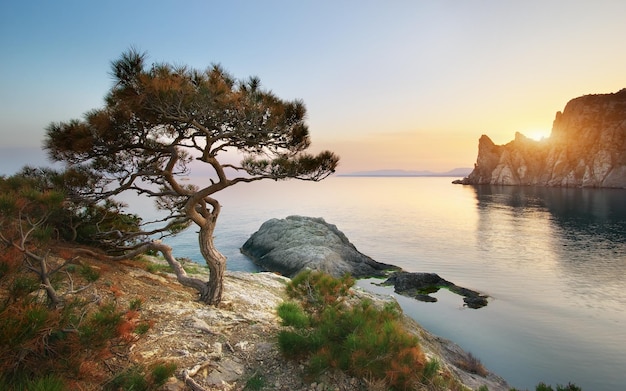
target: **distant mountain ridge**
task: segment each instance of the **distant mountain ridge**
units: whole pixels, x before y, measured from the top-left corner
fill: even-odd
[[[350,173],[338,174],[338,176],[365,177],[369,176],[374,177],[448,177],[464,177],[468,175],[472,172],[472,168],[456,168],[446,172],[435,172],[427,170],[413,170],[389,169],[366,171],[359,171]]]
[[[529,185],[559,187],[585,187],[626,188],[626,88],[615,93],[586,95],[571,100],[567,103],[563,112],[557,112],[550,137],[541,141],[534,141],[517,132],[514,140],[504,145],[495,145],[489,137],[484,135],[479,139],[478,155],[474,170],[467,177],[453,183],[470,184],[514,185]]]

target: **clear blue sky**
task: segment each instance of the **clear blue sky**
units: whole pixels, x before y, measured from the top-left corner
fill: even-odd
[[[240,1],[86,1],[0,0],[0,154],[0,173],[6,173],[9,155],[15,165],[27,158],[21,147],[39,148],[49,122],[67,121],[103,104],[103,98],[111,84],[109,64],[131,46],[148,53],[151,61],[184,64],[201,69],[218,62],[237,77],[259,76],[264,86],[284,98],[303,98],[307,108],[314,149],[332,149],[342,156],[340,171],[367,169],[429,169],[439,171],[474,165],[479,135],[488,133],[497,144],[512,140],[516,130],[533,137],[536,132],[549,132],[555,115],[570,99],[584,94],[614,92],[626,86],[626,1],[620,0],[481,0],[332,1],[328,0]]]

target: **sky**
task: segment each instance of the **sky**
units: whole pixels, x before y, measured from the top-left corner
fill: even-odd
[[[187,65],[201,70],[217,62],[240,80],[257,75],[265,88],[285,99],[302,99],[307,108],[313,151],[329,149],[342,156],[338,172],[384,169],[447,171],[459,167],[472,167],[476,159],[478,140],[485,133],[497,144],[509,143],[518,131],[530,137],[548,136],[555,116],[570,99],[586,94],[615,92],[626,87],[626,0],[405,0],[376,1],[364,0],[291,0],[171,1],[159,0],[57,1],[0,0],[0,174],[8,174],[27,163],[39,163],[45,154],[40,149],[48,124],[80,118],[89,110],[104,106],[103,98],[112,85],[110,63],[131,47],[148,53],[148,61]]]

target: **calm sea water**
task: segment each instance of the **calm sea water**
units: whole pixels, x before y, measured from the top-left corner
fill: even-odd
[[[507,380],[514,387],[533,390],[539,381],[555,385],[574,382],[586,391],[626,390],[626,195],[626,191],[593,189],[557,189],[451,185],[451,178],[380,178],[332,177],[318,183],[293,181],[241,184],[220,193],[218,197],[223,207],[216,234],[216,245],[228,258],[228,269],[253,271],[257,268],[238,249],[265,220],[296,214],[323,218],[343,231],[359,250],[379,261],[394,264],[413,272],[435,272],[454,283],[489,294],[493,298],[487,307],[477,310],[465,309],[459,297],[444,290],[436,294],[438,303],[423,303],[395,295],[406,312],[433,333],[452,340],[481,359],[484,365]],[[178,256],[185,256],[201,262],[194,229],[168,240]],[[369,289],[390,294],[391,290],[362,282]]]

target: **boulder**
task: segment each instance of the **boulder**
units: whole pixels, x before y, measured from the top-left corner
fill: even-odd
[[[395,266],[378,262],[368,256],[361,253],[335,225],[327,223],[324,219],[300,216],[290,216],[284,219],[272,219],[265,222],[243,245],[241,252],[267,271],[278,272],[287,277],[293,277],[301,271],[308,269],[326,272],[336,277],[340,277],[348,273],[356,278],[377,277],[385,276],[389,270],[400,270]]]
[[[484,307],[488,304],[488,297],[470,289],[458,286],[451,282],[444,279],[437,274],[433,273],[414,273],[399,271],[393,274],[384,282],[380,285],[393,285],[396,293],[411,297],[424,302],[437,302],[437,299],[429,295],[436,292],[440,289],[444,288],[464,297],[464,305],[470,308],[476,309]]]

